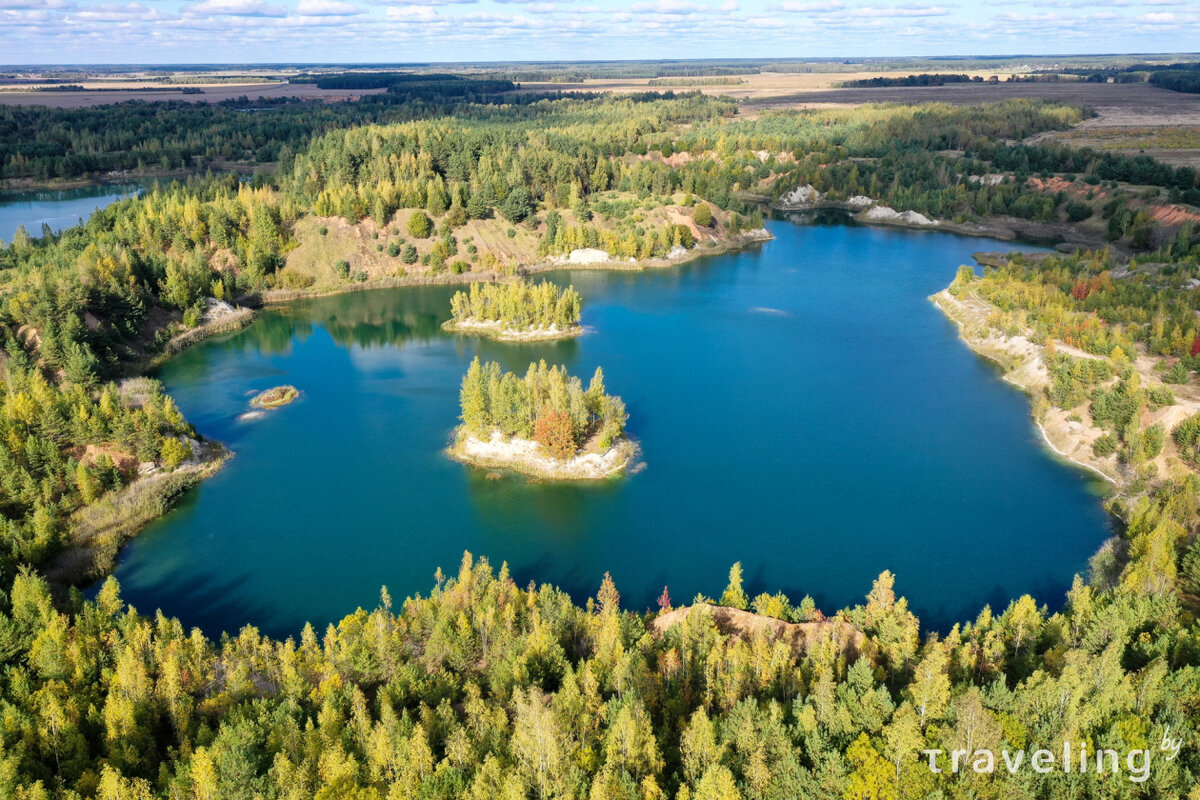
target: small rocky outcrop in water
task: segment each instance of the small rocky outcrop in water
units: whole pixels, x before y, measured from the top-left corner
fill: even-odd
[[[251,401],[251,405],[257,408],[265,410],[275,409],[293,402],[299,397],[299,391],[294,386],[284,385],[271,388],[255,396]]]

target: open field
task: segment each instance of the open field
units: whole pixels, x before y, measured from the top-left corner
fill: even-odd
[[[876,78],[900,78],[913,74],[912,70],[899,71],[875,69],[843,72],[779,73],[770,72],[725,76],[738,79],[743,83],[732,85],[694,85],[690,83],[704,78],[677,78],[678,86],[671,86],[671,78],[657,78],[652,86],[650,78],[610,79],[588,79],[581,83],[525,82],[521,84],[521,92],[561,91],[632,92],[677,90],[682,91],[700,91],[706,94],[728,96],[741,100],[764,102],[798,93],[834,91],[834,85],[849,81]],[[964,74],[986,78],[995,75],[1006,77],[1010,72],[972,70],[938,69],[943,73]]]

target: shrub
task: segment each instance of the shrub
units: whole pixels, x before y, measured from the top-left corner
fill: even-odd
[[[403,246],[401,253],[401,258],[404,264],[413,264],[417,262],[418,258],[418,252],[415,246],[411,244],[407,244]]]
[[[1168,383],[1177,384],[1184,384],[1188,382],[1190,371],[1184,362],[1178,362],[1164,373],[1163,380]]]
[[[407,224],[407,231],[410,236],[421,239],[428,238],[433,229],[433,225],[432,221],[424,211],[418,210],[413,213]]]
[[[1147,403],[1151,411],[1167,406],[1173,405],[1176,399],[1172,391],[1164,386],[1157,386],[1148,390],[1147,395]]]
[[[388,244],[387,252],[389,256],[394,258],[400,255],[401,250],[401,246],[399,242],[393,241]]]
[[[176,438],[168,438],[163,441],[160,452],[160,460],[163,467],[169,470],[173,470],[179,467],[191,454],[191,449],[188,445]]]
[[[1162,423],[1157,423],[1143,430],[1142,452],[1146,459],[1152,459],[1161,453],[1164,444],[1165,436],[1165,430]]]
[[[1093,212],[1092,208],[1084,203],[1076,201],[1067,204],[1065,210],[1067,218],[1072,222],[1079,222],[1087,219],[1092,216]]]
[[[713,217],[711,209],[706,203],[700,203],[695,208],[693,214],[693,219],[696,225],[703,227],[710,227],[713,223]]]
[[[548,406],[544,406],[535,424],[534,438],[547,452],[553,459],[568,460],[574,456],[576,449],[573,428],[569,415],[563,411],[555,412]]]
[[[328,230],[326,226],[321,226],[319,229],[319,235],[323,236],[327,236]]]
[[[1200,412],[1184,421],[1175,429],[1173,437],[1181,452],[1182,457],[1189,461],[1195,463],[1197,459],[1197,449],[1200,444]]]
[[[338,260],[334,265],[334,269],[339,278],[346,279],[349,277],[350,269],[350,265],[348,261],[344,260]]]
[[[1118,439],[1114,434],[1108,433],[1098,438],[1093,445],[1093,452],[1098,457],[1105,457],[1111,455],[1116,452],[1118,445]]]

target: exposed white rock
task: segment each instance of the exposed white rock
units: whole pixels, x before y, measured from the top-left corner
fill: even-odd
[[[227,302],[210,297],[204,298],[205,307],[204,322],[210,322],[219,320],[238,313],[238,309]]]
[[[798,210],[812,207],[822,200],[822,194],[811,185],[807,183],[780,197],[778,204],[780,208],[787,210]]]
[[[875,201],[869,197],[861,195],[856,195],[849,198],[846,202],[849,205],[856,208],[867,208],[874,205]]]
[[[927,227],[937,226],[939,222],[928,218],[917,212],[910,210],[898,212],[887,206],[874,206],[862,214],[861,218],[866,221]]]
[[[667,255],[667,259],[676,259],[685,257],[687,254],[687,249],[680,245],[674,245]]]
[[[594,264],[610,262],[612,257],[608,252],[595,248],[584,248],[571,251],[567,259],[567,264],[578,265]]]
[[[601,479],[620,472],[629,464],[631,447],[622,440],[603,453],[586,453],[565,461],[554,459],[546,455],[539,443],[518,437],[505,438],[499,431],[495,431],[487,441],[471,436],[462,440],[458,446],[459,455],[469,461],[479,461],[489,466],[506,466],[526,472],[563,479]]]

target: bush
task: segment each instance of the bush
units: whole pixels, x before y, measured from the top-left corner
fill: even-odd
[[[389,256],[394,258],[400,255],[401,250],[401,246],[399,242],[393,241],[388,244],[387,252]]]
[[[558,412],[553,411],[549,406],[544,406],[535,424],[534,438],[547,452],[550,457],[561,460],[568,460],[574,456],[576,448],[572,423],[568,414],[562,411]]]
[[[1066,216],[1072,222],[1079,222],[1087,219],[1092,216],[1093,212],[1092,208],[1083,202],[1069,202],[1065,208]]]
[[[348,261],[344,260],[340,260],[334,263],[334,269],[339,278],[344,280],[349,277],[350,269],[350,265]]]
[[[703,227],[710,227],[713,223],[713,217],[711,209],[706,203],[700,203],[695,208],[693,215],[693,219],[696,225]]]
[[[1148,390],[1147,395],[1147,403],[1151,411],[1167,406],[1173,405],[1176,399],[1172,391],[1164,386],[1157,386]]]
[[[1163,380],[1168,383],[1177,384],[1184,384],[1188,383],[1190,371],[1184,362],[1178,362],[1164,373]]]
[[[1093,445],[1093,452],[1098,457],[1106,457],[1116,452],[1119,443],[1117,438],[1114,434],[1108,433],[1098,438]]]
[[[1182,458],[1196,464],[1197,456],[1197,449],[1200,444],[1200,413],[1190,417],[1179,425],[1174,432],[1173,437],[1181,452]]]
[[[1152,459],[1161,453],[1165,439],[1165,430],[1162,423],[1157,423],[1143,430],[1142,452],[1146,459]]]
[[[468,263],[461,259],[453,261],[450,267],[451,272],[455,274],[462,274],[469,271],[470,267]]]
[[[191,449],[188,445],[176,438],[168,438],[163,441],[160,452],[160,461],[163,467],[170,471],[179,467],[191,454]]]
[[[415,246],[411,244],[407,244],[403,246],[401,253],[401,258],[404,264],[413,264],[417,262],[418,258],[418,252]]]
[[[203,321],[203,317],[205,313],[205,307],[201,302],[185,310],[183,314],[183,324],[188,327],[194,327],[198,325]]]
[[[327,236],[328,230],[326,226],[321,226],[319,229],[319,235],[323,236]]]
[[[407,224],[407,231],[410,236],[421,239],[428,238],[433,229],[433,225],[432,221],[424,211],[418,210],[413,213]]]

